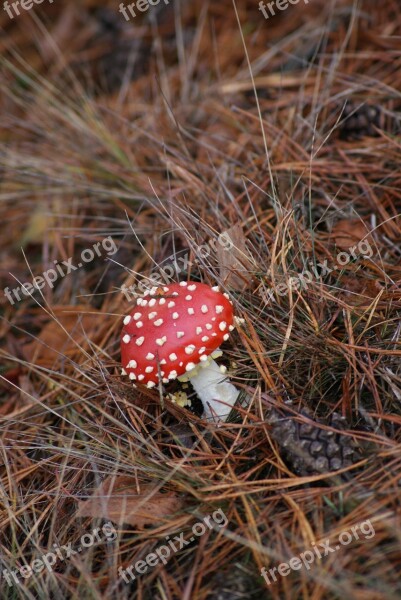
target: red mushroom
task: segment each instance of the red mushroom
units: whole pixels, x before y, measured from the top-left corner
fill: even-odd
[[[136,300],[136,306],[129,315],[124,318],[124,325],[121,337],[121,354],[123,369],[122,373],[127,374],[132,381],[145,384],[150,388],[161,382],[166,383],[177,378],[182,381],[190,381],[203,404],[205,416],[209,418],[215,417],[225,420],[238,397],[239,391],[224,376],[226,369],[223,365],[219,367],[213,359],[222,354],[218,346],[227,339],[234,328],[234,317],[232,304],[227,294],[219,292],[219,288],[196,282],[179,282],[160,288],[154,287]]]

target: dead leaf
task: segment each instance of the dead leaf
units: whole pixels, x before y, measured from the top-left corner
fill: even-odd
[[[342,276],[341,283],[343,289],[339,296],[342,299],[350,305],[358,306],[361,305],[370,304],[372,299],[376,298],[383,288],[377,280],[369,279],[363,279],[352,276]]]
[[[141,485],[139,494],[137,480],[129,476],[108,477],[95,491],[91,498],[85,501],[80,501],[76,515],[82,517],[105,518],[120,524],[125,523],[141,528],[167,519],[182,508],[184,503],[182,499],[172,492],[162,493],[153,484]]]
[[[49,368],[55,368],[58,363],[67,357],[72,358],[81,354],[83,349],[89,350],[90,342],[95,343],[100,338],[100,326],[104,320],[103,315],[87,305],[68,305],[54,307],[53,312],[56,318],[48,322],[43,328],[35,340],[23,346],[23,351],[28,361]]]
[[[55,214],[58,212],[62,212],[62,207],[59,200],[54,200],[50,207],[49,204],[44,202],[39,202],[34,210],[29,216],[27,226],[17,244],[18,247],[22,246],[23,247],[30,243],[37,243],[42,244],[45,237],[52,246],[55,243],[56,235],[53,229],[56,224]]]
[[[246,245],[246,238],[243,232],[242,225],[236,224],[219,235],[217,247],[217,255],[220,266],[220,275],[225,285],[229,288],[241,291],[250,286],[252,282],[252,277],[250,273],[254,270],[254,265]]]
[[[344,250],[348,249],[364,239],[371,243],[373,242],[371,235],[368,235],[370,230],[365,223],[358,219],[345,219],[336,223],[333,228],[331,234],[334,239],[337,246]]]

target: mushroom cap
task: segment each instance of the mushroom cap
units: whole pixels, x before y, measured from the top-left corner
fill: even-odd
[[[160,287],[155,287],[137,299],[134,309],[124,319],[124,325],[121,335],[121,356],[123,371],[132,380],[152,387],[159,382],[159,377],[165,383],[191,370],[204,361],[229,337],[229,333],[234,328],[233,323],[234,318],[232,304],[227,294],[221,293],[218,288],[197,282],[182,282]]]

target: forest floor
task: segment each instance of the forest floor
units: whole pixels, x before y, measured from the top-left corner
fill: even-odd
[[[99,0],[3,3],[0,18],[0,339],[0,599],[226,600],[245,599],[376,600],[401,598],[401,540],[401,14],[397,0],[305,0],[259,4],[257,0],[181,1],[118,3]],[[121,373],[120,336],[123,320],[152,276],[167,282],[193,280],[221,286],[243,321],[223,344],[221,360],[242,397],[226,422],[216,424],[202,418],[203,405],[189,386],[190,407],[172,402],[170,394],[183,390],[179,381],[151,389],[133,383]]]

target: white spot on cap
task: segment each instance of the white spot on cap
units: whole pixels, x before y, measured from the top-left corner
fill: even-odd
[[[164,292],[168,292],[169,291],[169,287],[165,286],[164,285],[163,290]]]
[[[166,303],[166,299],[164,298],[160,298],[159,300],[159,304],[162,305],[164,305]]]
[[[196,289],[196,285],[194,284],[192,284],[188,286],[188,290],[191,291],[195,291]]]
[[[167,338],[168,337],[164,336],[161,338],[156,339],[156,344],[160,346],[162,346],[166,343],[167,339]]]
[[[214,322],[216,321],[216,317],[212,317],[211,321]]]
[[[187,295],[186,297],[185,295],[185,300],[189,301],[192,300],[192,296],[191,295]]]
[[[185,334],[186,333],[182,331],[178,331],[176,335],[178,339],[182,338]]]
[[[126,369],[127,368],[131,368],[133,369],[137,368],[137,362],[133,359],[131,359],[127,365]]]
[[[216,292],[219,292],[220,291],[219,286],[213,286],[211,289]]]
[[[136,380],[136,376],[134,372],[133,374],[132,371],[129,375],[129,379],[132,380]]]
[[[234,326],[233,325],[229,325],[229,329],[228,327],[229,331],[233,331],[234,330]]]
[[[190,363],[187,364],[185,369],[187,372],[190,371],[196,367],[195,363],[190,362]]]
[[[224,306],[220,305],[216,305],[216,313],[219,314],[223,312],[224,308]]]
[[[149,302],[149,307],[153,307],[156,303],[156,299],[152,298]]]
[[[142,306],[144,301],[143,298],[138,298],[137,300],[137,304],[138,306]]]
[[[177,372],[176,370],[172,370],[168,375],[168,379],[170,380],[171,379],[175,379],[177,376]]]
[[[185,347],[185,353],[188,354],[192,354],[194,352],[195,348],[196,347],[192,344],[191,344]]]
[[[205,326],[207,330],[209,330],[213,329],[213,328],[212,324],[209,323],[208,322]]]
[[[155,318],[157,316],[157,312],[155,311],[151,312],[148,315],[148,319],[150,319],[150,320]]]
[[[143,326],[143,322],[141,321],[137,321],[136,326],[137,328],[141,328]]]
[[[227,332],[225,335],[224,333],[223,340],[226,341],[229,339],[229,335]]]
[[[224,321],[223,321],[219,323],[219,328],[222,332],[223,331],[227,328],[227,323]]]
[[[186,287],[187,286],[187,282],[185,281],[183,281],[178,284],[182,287]]]
[[[155,356],[153,353],[150,352],[146,355],[146,359],[148,360],[152,360],[156,357]]]
[[[193,315],[195,311],[194,310],[192,307],[190,308],[188,308],[188,313],[189,315]]]
[[[143,380],[145,376],[143,374],[139,374],[141,375],[138,375],[138,381],[142,381]]]
[[[169,383],[169,379],[163,377],[162,382],[165,384]]]
[[[154,368],[153,366],[147,366],[145,369],[145,373],[149,373],[153,372]]]
[[[160,359],[160,365],[165,365],[166,363],[166,359],[162,359],[161,361]]]
[[[208,310],[207,304],[206,306],[205,304],[201,306],[201,311],[204,315],[205,314],[209,311]]]
[[[200,361],[205,362],[208,358],[209,357],[205,354],[204,354],[200,356]]]
[[[228,294],[227,293],[223,293],[223,296],[228,299],[230,298]]]
[[[155,321],[154,320],[154,325],[158,327],[162,325],[163,323],[163,319],[159,318],[161,319],[159,319]]]
[[[179,318],[179,313],[175,312],[172,314],[172,319],[175,320]]]
[[[134,312],[133,319],[137,321],[137,320],[141,318],[142,314],[141,312],[136,312],[135,314]]]
[[[172,361],[176,361],[177,359],[177,355],[175,353],[171,353],[169,356],[169,359]]]
[[[171,295],[174,297],[178,296],[179,295],[178,292],[173,292]]]
[[[198,350],[199,354],[203,354],[206,350],[206,347],[202,347],[199,351]]]
[[[210,335],[213,337],[217,336],[217,333],[214,332]],[[226,335],[228,335],[227,333]]]
[[[196,334],[198,334],[198,335],[202,332],[202,328],[200,327],[196,327]]]
[[[122,368],[121,373],[121,375],[127,375],[127,373],[124,368]]]
[[[137,346],[141,346],[143,343],[145,339],[143,335],[142,337],[137,338],[136,342],[135,342]]]
[[[127,344],[131,341],[131,336],[127,334],[125,334],[122,341]]]
[[[156,387],[154,386],[156,385],[155,382],[151,381],[150,381],[147,383],[147,387],[150,388]]]
[[[183,366],[183,362],[181,361],[179,364],[180,368],[181,367]]]
[[[128,325],[130,322],[132,318],[130,315],[127,315],[124,319],[123,321],[124,325]]]
[[[206,342],[209,341],[209,336],[203,336],[201,339],[202,342]]]
[[[169,308],[173,308],[175,306],[175,302],[174,301],[170,301],[167,306]]]

